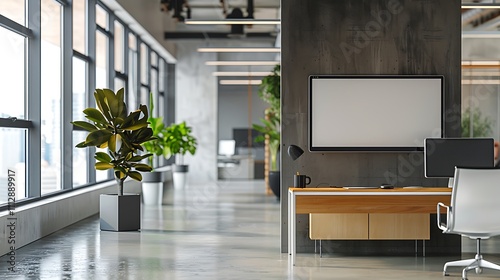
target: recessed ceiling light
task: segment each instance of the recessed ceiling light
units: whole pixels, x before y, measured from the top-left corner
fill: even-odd
[[[256,48],[236,47],[207,47],[205,48],[198,48],[197,52],[255,52],[278,53],[282,50],[279,48],[270,48],[272,47],[267,48],[261,47],[262,48],[254,47]]]
[[[238,24],[251,25],[255,24],[266,25],[278,25],[282,22],[278,19],[232,19],[210,20],[194,20],[190,19],[190,20],[186,19],[185,22],[187,24],[211,25],[216,25],[225,24],[223,25],[232,24]]]
[[[279,61],[208,61],[204,63],[209,66],[272,66],[276,65],[280,63]]]
[[[219,83],[221,85],[260,85],[262,81],[260,80],[220,80]]]

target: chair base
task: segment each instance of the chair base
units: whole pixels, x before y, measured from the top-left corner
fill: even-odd
[[[500,265],[495,264],[491,262],[484,260],[480,254],[476,254],[475,258],[473,259],[469,259],[456,261],[448,262],[444,265],[443,274],[445,276],[450,276],[447,272],[447,268],[450,266],[458,266],[465,267],[462,272],[462,280],[467,280],[467,272],[474,269],[478,275],[479,274],[481,273],[483,268],[487,268],[496,270],[500,271]]]

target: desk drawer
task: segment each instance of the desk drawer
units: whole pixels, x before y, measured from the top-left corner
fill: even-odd
[[[310,239],[317,240],[351,240],[368,239],[368,213],[354,213],[352,214],[310,214],[310,229],[309,231]]]
[[[369,239],[376,240],[395,240],[399,239],[414,240],[430,240],[430,215],[417,213],[413,214],[407,213],[390,214],[380,213],[369,213]]]

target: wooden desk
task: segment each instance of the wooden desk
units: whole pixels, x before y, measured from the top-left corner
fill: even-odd
[[[289,188],[288,199],[288,248],[291,259],[292,265],[295,265],[296,251],[296,214],[333,213],[428,213],[426,214],[436,213],[437,209],[437,202],[443,202],[449,206],[452,188],[430,188],[407,188],[385,189],[356,189],[334,188]]]

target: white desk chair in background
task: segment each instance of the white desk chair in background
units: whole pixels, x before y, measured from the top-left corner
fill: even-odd
[[[459,266],[464,267],[462,274],[462,280],[466,280],[468,271],[475,269],[476,273],[481,273],[483,268],[488,268],[496,270],[500,270],[500,266],[491,262],[484,260],[481,254],[480,241],[500,234],[500,169],[476,169],[456,168],[450,206],[447,206],[442,203],[438,203],[437,208],[437,220],[438,226],[444,233],[457,234],[468,237],[477,241],[477,253],[474,259],[463,260],[448,262],[444,265],[443,274],[448,277],[447,268],[450,266]],[[446,208],[447,223],[441,223],[440,211],[442,207]]]

